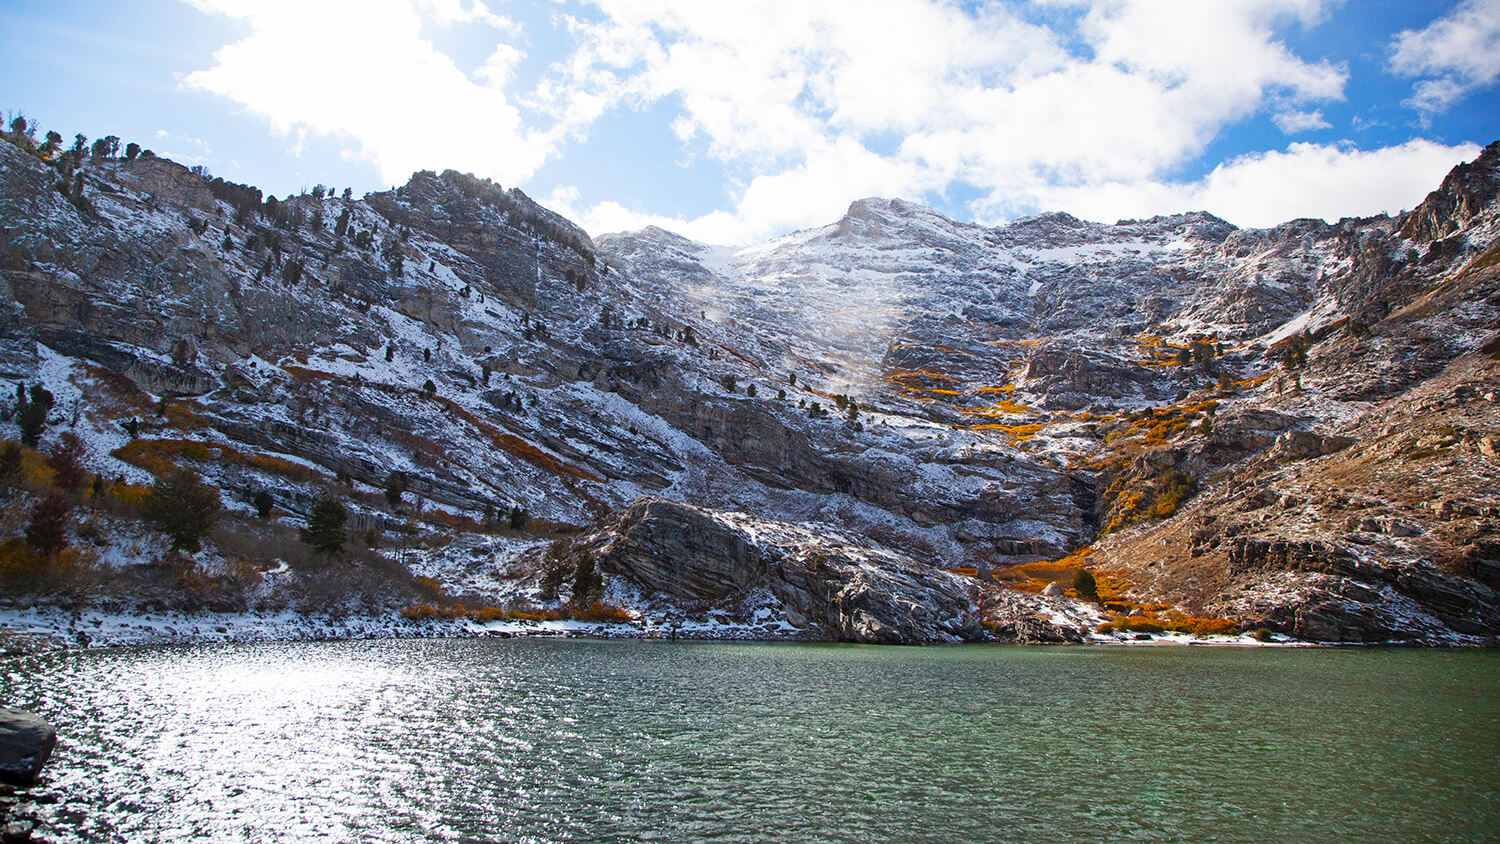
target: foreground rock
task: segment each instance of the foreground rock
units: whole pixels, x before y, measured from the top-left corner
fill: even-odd
[[[28,712],[10,709],[0,709],[0,781],[20,785],[27,785],[35,782],[56,744],[56,731],[44,720]]]
[[[713,511],[651,496],[638,499],[616,523],[594,538],[601,570],[627,578],[642,588],[684,603],[721,602],[762,588],[774,596],[789,623],[824,639],[864,643],[905,644],[995,640],[998,632],[1023,631],[1028,641],[1077,641],[1075,630],[1058,628],[1042,615],[1039,600],[1012,594],[1002,601],[986,600],[986,612],[979,610],[980,587],[973,580],[928,566],[854,536],[820,526],[764,521],[744,514]]]

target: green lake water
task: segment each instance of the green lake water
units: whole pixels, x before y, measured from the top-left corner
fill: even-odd
[[[47,774],[60,802],[42,808],[58,838],[92,841],[1183,841],[1500,841],[1500,652],[1169,647],[895,647],[490,639],[375,641],[126,649],[74,653],[0,663],[0,704],[36,710],[54,722],[61,739]]]

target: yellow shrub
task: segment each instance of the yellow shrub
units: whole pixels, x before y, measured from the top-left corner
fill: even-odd
[[[416,604],[408,607],[401,612],[402,616],[410,620],[417,621],[431,620],[439,617],[439,611],[434,607],[424,604]]]
[[[625,609],[596,600],[589,608],[576,612],[574,617],[584,621],[610,623],[626,623],[634,620],[634,616]]]
[[[1212,636],[1216,635],[1231,636],[1238,635],[1240,631],[1236,623],[1228,619],[1220,618],[1216,619],[1200,619],[1194,625],[1191,631],[1195,636]]]
[[[480,623],[488,623],[498,621],[505,620],[507,616],[505,611],[499,608],[491,606],[487,606],[483,608],[469,611],[469,618]]]

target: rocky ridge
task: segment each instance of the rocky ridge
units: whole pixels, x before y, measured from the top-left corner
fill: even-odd
[[[417,173],[405,187],[356,199],[318,190],[272,204],[161,159],[88,158],[82,198],[56,190],[54,167],[10,143],[0,144],[0,278],[10,303],[0,315],[0,374],[14,383],[44,383],[59,399],[48,429],[80,431],[96,468],[141,485],[170,464],[194,466],[247,515],[255,492],[268,489],[292,521],[329,489],[343,490],[358,529],[398,536],[482,529],[486,510],[523,508],[541,525],[563,531],[590,525],[611,575],[683,601],[712,600],[650,560],[680,551],[652,523],[715,537],[708,550],[674,558],[711,576],[736,518],[708,511],[739,511],[804,532],[783,544],[757,545],[741,588],[768,590],[787,612],[835,639],[970,638],[973,609],[999,600],[990,585],[957,582],[937,568],[990,570],[1082,553],[1092,567],[1117,572],[1150,597],[1312,639],[1478,641],[1495,634],[1489,437],[1496,431],[1487,345],[1500,315],[1494,288],[1497,145],[1458,170],[1423,204],[1405,216],[1241,230],[1204,212],[1103,225],[1053,213],[992,228],[956,222],[904,200],[860,199],[837,223],[738,250],[698,244],[658,229],[594,239],[517,191],[457,173]],[[822,537],[859,536],[860,560],[882,560],[890,581],[841,550],[819,593],[793,576]],[[1365,468],[1342,481],[1350,503],[1320,509],[1299,472],[1351,463]],[[1425,477],[1442,511],[1409,513],[1387,476]],[[428,568],[428,575],[501,594],[505,581]],[[380,494],[393,471],[405,477],[407,498],[393,506]],[[535,539],[505,552],[499,570],[538,555]],[[1005,593],[1034,619],[1050,617],[1029,598]],[[903,597],[898,582],[914,578],[927,598]],[[1431,447],[1448,473],[1426,472]],[[1278,506],[1237,510],[1269,496]]]

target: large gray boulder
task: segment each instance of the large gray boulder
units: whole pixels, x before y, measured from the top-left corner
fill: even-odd
[[[54,728],[44,720],[30,713],[18,710],[0,708],[0,781],[27,786],[35,781],[51,754],[56,742],[56,733]]]
[[[770,591],[781,603],[789,623],[816,630],[829,640],[869,643],[912,644],[983,640],[986,636],[974,603],[973,582],[830,527],[769,521],[742,514],[710,510],[651,496],[638,499],[608,532],[599,562],[603,571],[625,576],[648,590],[687,602],[717,601],[759,587]]]

